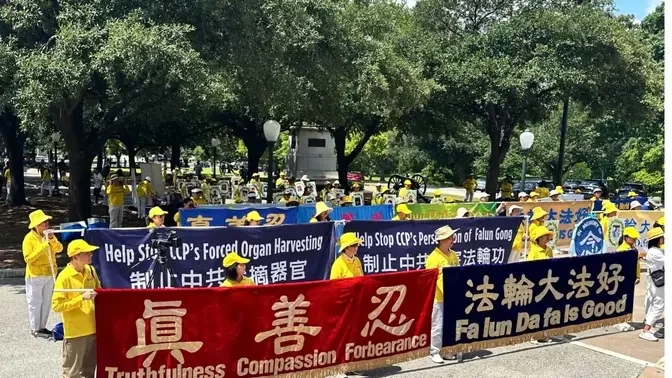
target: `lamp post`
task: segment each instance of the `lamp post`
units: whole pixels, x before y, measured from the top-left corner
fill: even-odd
[[[267,196],[266,201],[270,204],[273,200],[273,178],[272,174],[273,170],[273,147],[279,136],[280,131],[281,127],[279,123],[273,120],[269,120],[264,123],[263,128],[264,135],[268,145],[268,157],[267,180]]]
[[[58,132],[54,132],[50,135],[53,142],[54,150],[54,177],[55,187],[53,191],[53,196],[60,196],[59,187],[59,180],[58,173],[59,175],[58,166],[58,155],[57,144],[60,140],[60,135]]]
[[[217,148],[221,143],[219,139],[217,138],[212,138],[211,143],[211,144],[213,148],[213,177],[216,178],[216,171],[217,153]]]
[[[521,191],[525,191],[526,171],[526,167],[527,155],[533,144],[534,140],[534,134],[527,129],[520,135],[520,141],[521,149],[523,156],[522,172],[521,181]]]

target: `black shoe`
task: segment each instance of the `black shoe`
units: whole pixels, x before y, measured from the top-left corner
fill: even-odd
[[[43,334],[51,336],[52,335],[52,331],[49,330],[45,328],[38,330],[37,333]]]

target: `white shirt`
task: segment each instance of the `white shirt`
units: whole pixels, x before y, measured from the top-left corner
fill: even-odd
[[[102,187],[103,179],[102,174],[98,173],[97,173],[93,175],[94,185],[95,188],[99,189]]]
[[[651,272],[664,269],[664,260],[665,258],[663,250],[656,247],[652,247],[647,251],[646,260],[648,266],[649,272]]]

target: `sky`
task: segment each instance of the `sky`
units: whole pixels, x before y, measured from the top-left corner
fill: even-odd
[[[635,19],[641,21],[645,16],[653,11],[656,7],[658,5],[664,1],[662,0],[615,0],[614,2],[618,14],[633,14],[635,17]],[[405,0],[409,6],[414,6],[417,0]]]

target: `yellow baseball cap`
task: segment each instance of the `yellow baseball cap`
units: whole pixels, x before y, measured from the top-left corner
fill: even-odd
[[[353,201],[351,197],[352,196],[344,196],[341,201],[343,203],[353,203]]]
[[[532,198],[540,196],[539,195],[536,191],[532,191],[529,196]]]
[[[67,253],[68,257],[72,257],[78,254],[83,253],[92,252],[98,249],[99,247],[88,244],[85,240],[81,239],[77,239],[70,242],[67,249]]]
[[[408,207],[406,204],[399,204],[398,206],[397,204],[396,211],[398,213],[402,213],[408,215],[412,214],[412,212]]]
[[[234,264],[236,263],[241,264],[245,264],[249,263],[250,260],[242,257],[240,256],[235,252],[230,252],[232,253],[227,254],[223,260],[223,266],[226,268],[230,267]]]
[[[404,181],[404,185],[412,185],[411,181],[407,179]]]
[[[262,221],[263,219],[257,211],[250,211],[246,216],[246,220],[251,221]]]
[[[157,206],[154,207],[150,209],[148,217],[151,218],[156,217],[154,216],[159,216],[168,214],[168,212],[163,210],[161,207]]]
[[[358,238],[354,232],[349,232],[342,234],[339,240],[338,244],[340,245],[339,252],[339,253],[344,251],[347,248],[354,245],[360,245],[364,242],[363,241],[362,239]]]
[[[640,233],[633,227],[626,227],[623,232],[623,235],[634,239],[638,239],[640,237]]]

